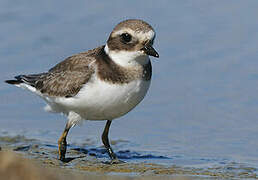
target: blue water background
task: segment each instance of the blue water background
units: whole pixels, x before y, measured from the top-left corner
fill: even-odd
[[[170,159],[151,160],[152,162],[190,166],[202,165],[207,166],[211,163],[220,163],[237,162],[247,164],[254,167],[258,167],[258,22],[258,1],[250,0],[243,1],[239,0],[217,1],[213,0],[172,0],[120,1],[116,0],[106,1],[65,1],[1,0],[0,5],[0,130],[1,134],[13,135],[18,134],[55,144],[64,127],[66,120],[64,116],[43,112],[44,102],[38,97],[24,90],[5,84],[4,80],[9,79],[18,74],[34,73],[46,71],[59,62],[70,55],[91,49],[105,43],[113,27],[119,22],[128,18],[138,18],[143,19],[151,24],[157,32],[155,47],[160,55],[159,59],[152,58],[153,70],[153,77],[151,87],[144,101],[132,111],[125,116],[113,122],[110,134],[110,138],[114,140],[127,140],[119,146],[115,147],[115,151],[124,149],[137,152],[150,153],[157,156],[162,155]],[[87,122],[82,125],[72,129],[68,139],[70,143],[79,144],[89,139],[95,142],[96,146],[102,145],[100,136],[105,122]]]

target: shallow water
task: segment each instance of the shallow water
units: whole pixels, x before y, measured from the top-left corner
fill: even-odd
[[[104,147],[97,147],[90,143],[87,144],[87,148],[79,147],[79,148],[74,145],[69,144],[69,150],[67,153],[66,159],[62,162],[57,159],[57,153],[55,145],[46,144],[36,139],[28,139],[23,136],[12,136],[14,137],[4,136],[0,138],[0,154],[14,154],[13,152],[18,153],[27,159],[30,159],[42,166],[55,169],[56,174],[64,176],[64,174],[59,170],[62,169],[66,172],[73,172],[79,175],[83,174],[87,176],[93,173],[96,175],[101,175],[110,176],[114,175],[118,177],[133,179],[137,177],[144,177],[144,179],[175,179],[176,176],[179,179],[244,179],[257,179],[257,169],[240,163],[232,163],[217,165],[197,167],[193,166],[182,166],[170,164],[163,165],[155,163],[150,163],[150,161],[137,161],[137,159],[166,159],[166,157],[156,156],[150,154],[146,155],[138,152],[132,152],[128,150],[118,152],[118,157],[127,163],[112,164],[111,166],[109,160],[107,160],[107,156]],[[111,143],[116,146],[122,142],[116,141]],[[20,163],[14,161],[16,167]],[[20,173],[15,171],[11,171],[16,173]]]
[[[49,145],[55,145],[65,125],[65,117],[54,114],[48,114],[43,111],[44,102],[36,96],[30,93],[3,83],[4,79],[8,79],[18,74],[43,72],[70,55],[104,44],[114,25],[126,18],[141,18],[153,25],[157,32],[155,47],[160,55],[159,59],[152,58],[153,68],[153,78],[150,90],[142,103],[136,108],[125,116],[114,121],[111,128],[110,136],[112,140],[121,142],[114,146],[115,152],[130,152],[126,161],[147,162],[169,165],[178,165],[188,167],[205,168],[228,165],[234,163],[240,164],[247,167],[258,168],[258,125],[257,121],[258,111],[257,81],[258,77],[257,64],[258,50],[258,24],[257,20],[258,12],[258,2],[249,0],[210,1],[202,0],[191,1],[185,0],[163,1],[132,1],[124,2],[120,1],[106,2],[64,1],[60,4],[49,0],[40,2],[29,0],[23,2],[2,0],[0,4],[0,83],[0,135],[24,135],[28,138],[35,138]],[[90,143],[93,149],[101,146],[100,136],[105,123],[90,121],[72,129],[67,141],[78,148],[86,146]]]

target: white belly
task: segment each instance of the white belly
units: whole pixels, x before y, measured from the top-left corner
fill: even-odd
[[[131,82],[127,84],[117,84],[119,85],[112,84],[95,79],[95,80],[86,84],[76,96],[69,98],[56,98],[53,102],[52,98],[50,105],[52,109],[56,109],[56,108],[65,113],[68,113],[72,111],[80,115],[82,119],[93,120],[111,120],[121,116],[125,114],[131,110],[143,99],[147,92],[150,85],[150,81],[136,80]]]

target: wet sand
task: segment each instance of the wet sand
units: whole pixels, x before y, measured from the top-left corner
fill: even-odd
[[[225,167],[198,168],[180,167],[175,165],[169,166],[162,165],[151,163],[135,163],[127,162],[120,164],[111,165],[107,162],[100,158],[101,154],[106,154],[102,149],[97,149],[94,153],[89,150],[91,149],[77,148],[68,148],[68,150],[66,162],[60,162],[57,158],[57,151],[56,147],[46,144],[41,144],[38,140],[28,139],[22,136],[18,136],[12,137],[6,136],[4,137],[0,137],[0,177],[5,177],[2,179],[24,179],[28,180],[33,179],[72,179],[70,178],[79,179],[157,179],[221,179],[244,178],[251,178],[256,179],[257,177],[255,173],[256,169],[247,167],[236,169],[236,165],[232,164]]]

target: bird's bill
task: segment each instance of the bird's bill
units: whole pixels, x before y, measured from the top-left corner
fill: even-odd
[[[159,58],[159,55],[155,49],[153,48],[151,44],[146,44],[142,49],[146,54],[154,57]]]

